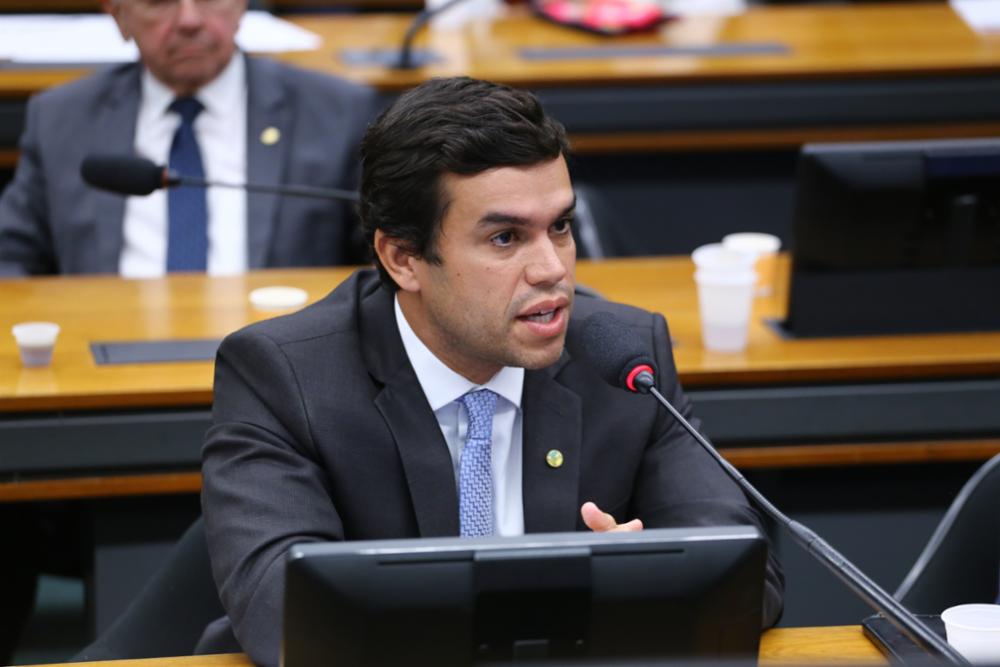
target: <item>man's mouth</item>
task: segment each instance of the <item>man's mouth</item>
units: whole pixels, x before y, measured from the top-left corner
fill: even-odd
[[[522,316],[525,320],[533,322],[546,323],[550,322],[555,316],[557,312],[558,308],[551,308],[553,309],[542,310]]]

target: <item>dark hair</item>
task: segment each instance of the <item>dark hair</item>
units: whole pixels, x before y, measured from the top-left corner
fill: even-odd
[[[404,94],[378,117],[367,131],[361,145],[362,165],[359,212],[366,241],[373,251],[375,230],[402,241],[413,254],[431,262],[440,262],[435,249],[437,234],[449,203],[441,186],[441,177],[447,173],[473,175],[494,167],[531,165],[556,158],[569,149],[564,127],[545,114],[538,100],[530,93],[501,85],[465,77],[432,79]],[[373,252],[374,260],[384,285],[393,289],[398,288]]]

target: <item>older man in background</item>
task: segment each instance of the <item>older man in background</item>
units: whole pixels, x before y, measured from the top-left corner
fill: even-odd
[[[346,202],[300,199],[214,188],[183,187],[127,199],[88,187],[78,174],[81,161],[92,153],[137,154],[190,175],[231,182],[289,183],[342,188],[355,187],[358,141],[374,111],[374,94],[359,86],[271,61],[243,56],[236,47],[235,36],[247,0],[103,0],[104,9],[114,17],[123,36],[136,42],[141,62],[113,67],[82,80],[44,92],[29,102],[19,164],[13,180],[0,199],[0,275],[71,273],[118,273],[127,277],[158,276],[171,271],[206,271],[212,274],[229,274],[260,267],[343,264],[360,260],[351,207]]]

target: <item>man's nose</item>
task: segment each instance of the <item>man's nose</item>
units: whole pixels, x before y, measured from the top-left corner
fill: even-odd
[[[201,25],[203,20],[203,9],[199,0],[177,0],[178,6],[178,12],[177,21],[178,25],[187,28],[197,27]]]
[[[537,241],[525,270],[527,282],[532,285],[557,284],[565,278],[568,272],[561,253],[551,238],[546,237]]]

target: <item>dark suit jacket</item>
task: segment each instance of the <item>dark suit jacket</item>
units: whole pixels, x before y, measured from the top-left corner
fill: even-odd
[[[83,158],[92,153],[132,154],[140,93],[141,66],[134,63],[113,67],[87,78],[46,91],[30,99],[16,174],[0,199],[0,275],[71,273],[117,273],[123,242],[124,197],[90,188],[78,174]],[[330,77],[294,68],[270,60],[247,57],[248,114],[247,177],[249,182],[355,188],[359,167],[358,143],[376,108],[373,91]],[[328,265],[359,261],[353,212],[350,204],[256,193],[248,195],[248,265],[252,267]],[[275,145],[263,145],[259,136],[267,127],[279,128],[282,137]]]
[[[257,664],[278,664],[285,555],[291,544],[313,541],[445,536],[459,534],[458,503],[452,463],[443,436],[407,357],[395,324],[392,294],[380,287],[374,271],[357,272],[325,299],[295,314],[252,325],[228,337],[221,345],[216,362],[214,420],[203,449],[203,509],[215,580],[241,646]],[[552,368],[526,372],[523,393],[523,503],[525,532],[585,530],[578,511],[583,502],[591,499],[621,522],[639,516],[647,526],[761,524],[740,490],[655,401],[608,386],[589,368],[566,353]],[[665,319],[642,310],[578,295],[572,316],[578,319],[598,310],[617,312],[655,350],[661,392],[688,416],[692,411],[678,384]],[[779,569],[772,557],[768,569],[765,621],[771,625],[780,613],[783,584]],[[561,449],[566,462],[556,470],[545,464],[546,451]]]

